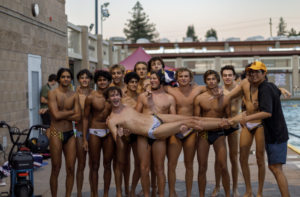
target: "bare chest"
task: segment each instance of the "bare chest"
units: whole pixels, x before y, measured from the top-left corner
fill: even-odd
[[[57,102],[58,110],[62,111],[63,110],[73,110],[75,101],[75,99],[73,95],[69,93],[65,93],[67,94],[61,94],[56,98]]]
[[[153,112],[154,113],[166,113],[166,111],[168,111],[170,107],[170,103],[168,97],[164,95],[153,95],[153,96],[149,98],[145,98],[144,100],[143,107]]]

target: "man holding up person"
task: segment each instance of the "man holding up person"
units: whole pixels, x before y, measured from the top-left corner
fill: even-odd
[[[282,196],[285,197],[289,197],[288,183],[284,173],[282,169],[282,164],[286,164],[287,150],[287,142],[289,138],[287,126],[284,117],[282,110],[280,98],[281,93],[274,83],[269,83],[266,79],[266,75],[267,71],[266,66],[261,62],[256,61],[249,67],[245,70],[251,75],[252,81],[250,82],[251,86],[258,87],[258,98],[259,108],[260,112],[250,115],[246,117],[240,122],[242,127],[245,127],[248,121],[257,120],[261,120],[264,128],[265,146],[268,158],[268,166],[271,171],[274,175],[276,179]]]

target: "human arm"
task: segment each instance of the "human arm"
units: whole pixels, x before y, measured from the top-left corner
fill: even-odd
[[[73,115],[74,115],[75,112],[73,110],[63,111],[59,111],[56,99],[56,93],[53,91],[49,91],[48,94],[48,103],[49,109],[54,119],[57,120],[65,119]]]
[[[123,147],[123,143],[121,139],[122,138],[118,136],[118,129],[116,125],[119,125],[117,124],[116,124],[115,119],[116,118],[112,117],[108,120],[108,127],[110,131],[112,134],[112,136],[114,140],[115,141],[117,146],[122,149]]]
[[[260,120],[268,118],[269,118],[273,115],[271,113],[265,112],[261,111],[263,112],[260,112],[247,116],[240,121],[241,126],[244,127],[248,121],[256,120]]]
[[[40,99],[40,102],[45,104],[49,103],[48,102],[46,98],[42,96]]]
[[[228,119],[232,117],[231,110],[231,100],[226,96],[224,96],[225,101],[226,105],[225,109],[224,109],[227,120]],[[228,129],[231,127],[228,125],[224,127],[224,129]]]
[[[174,97],[170,95],[169,94],[170,98],[170,102],[171,104],[169,110],[169,114],[176,114],[176,102]]]
[[[139,95],[138,98],[135,110],[140,113],[142,113],[143,109],[143,98],[145,97],[144,93],[143,93]]]
[[[287,90],[284,88],[279,88],[279,90],[280,90],[282,95],[286,98],[290,98],[291,97],[291,93]]]
[[[75,92],[74,98],[75,96],[74,107],[74,114],[66,118],[67,120],[72,121],[80,121],[81,117],[81,108],[79,102],[79,97],[78,93]]]
[[[243,87],[244,87],[249,83],[247,79],[244,79],[240,84],[235,87],[232,91],[227,94],[227,96],[231,99],[233,99],[244,94]]]
[[[49,108],[44,108],[46,109],[40,109],[39,112],[40,116],[42,114],[48,113],[49,112]]]
[[[194,111],[193,115],[199,117],[201,117],[201,111],[200,102],[200,98],[201,97],[197,96],[194,101]]]
[[[88,96],[85,101],[84,111],[83,120],[83,149],[84,147],[85,151],[88,151],[88,143],[86,137],[88,132],[89,126],[90,117],[91,111],[92,106],[93,96]]]

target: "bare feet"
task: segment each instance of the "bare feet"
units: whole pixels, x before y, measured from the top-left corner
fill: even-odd
[[[157,187],[153,188],[152,189],[151,197],[157,197]]]
[[[139,197],[140,197],[144,195],[142,188],[141,191],[137,194],[135,195]],[[130,197],[134,197],[136,196],[132,196]]]
[[[257,193],[256,197],[262,197],[264,195]]]
[[[248,192],[242,197],[254,197],[252,192]]]
[[[233,189],[233,197],[240,197],[240,195],[237,188],[235,189]]]
[[[211,193],[211,197],[216,197],[220,191],[220,188],[215,187],[212,194]]]

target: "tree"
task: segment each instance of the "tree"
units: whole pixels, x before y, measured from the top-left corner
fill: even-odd
[[[154,39],[158,38],[159,34],[156,31],[155,24],[151,23],[149,23],[149,16],[144,12],[142,12],[143,8],[139,1],[137,1],[137,2],[133,8],[133,13],[128,12],[132,15],[132,19],[128,19],[128,24],[124,24],[128,27],[123,29],[124,34],[125,34],[127,39],[134,43],[140,38],[145,38],[149,40],[149,41],[153,41]]]
[[[197,36],[195,36],[195,32],[194,27],[195,26],[192,25],[188,26],[188,27],[186,35],[187,37],[191,37],[193,40],[194,41],[198,41]]]
[[[298,34],[297,32],[293,27],[288,33],[288,37],[292,36],[296,36],[300,35],[300,31]]]
[[[280,17],[280,22],[278,27],[277,36],[281,36],[286,34],[287,33],[286,28],[286,24],[282,17]]]
[[[211,29],[207,31],[205,36],[206,38],[211,37],[216,37],[214,38],[219,39],[217,37],[217,33],[215,29],[211,28]]]

